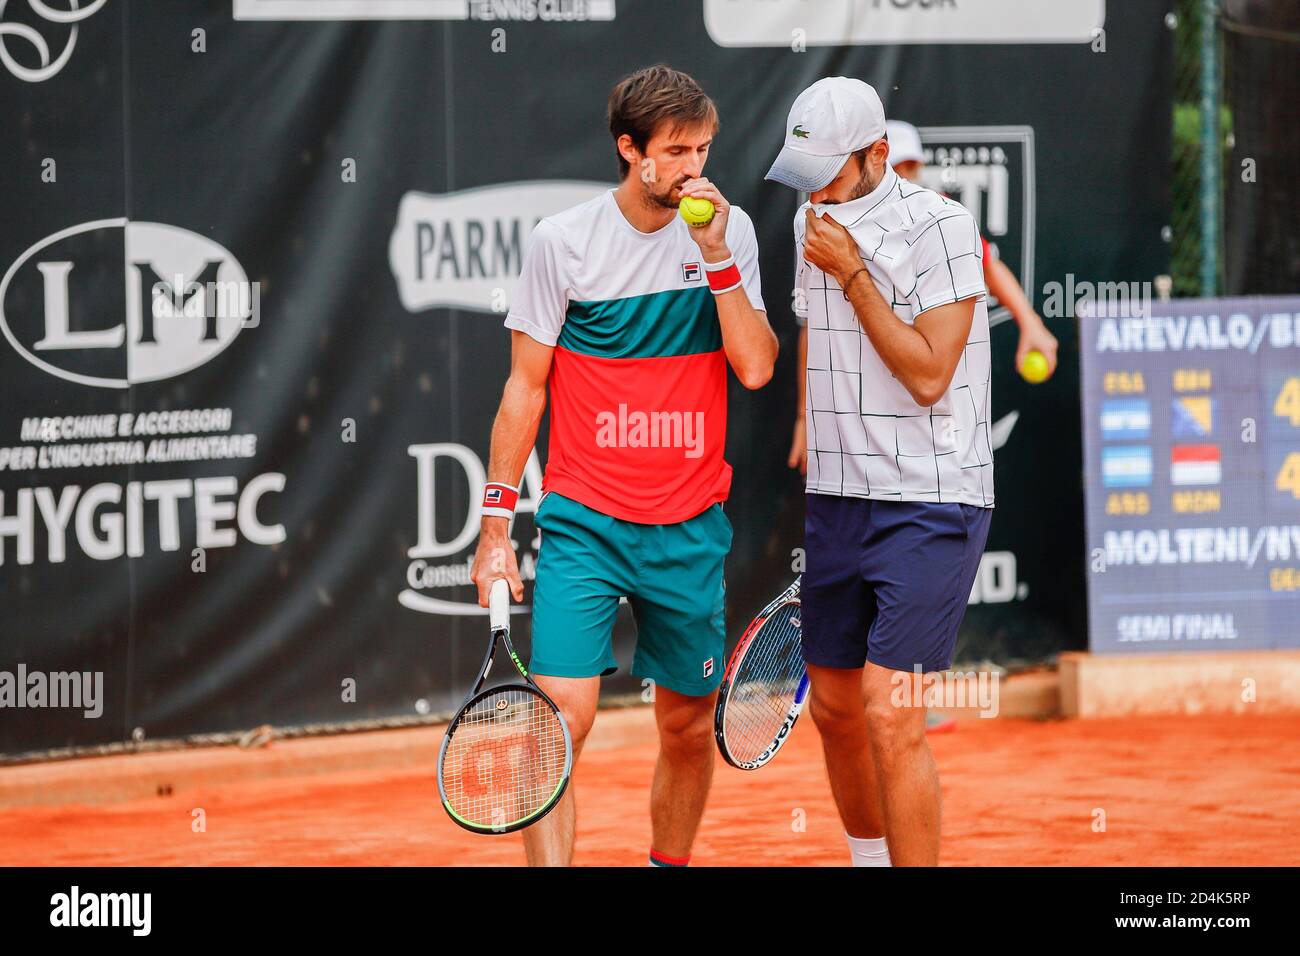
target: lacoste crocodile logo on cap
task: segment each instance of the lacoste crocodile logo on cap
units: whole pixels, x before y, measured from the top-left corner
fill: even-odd
[[[811,132],[804,129],[798,123],[791,131],[793,136],[797,138],[808,138]]]

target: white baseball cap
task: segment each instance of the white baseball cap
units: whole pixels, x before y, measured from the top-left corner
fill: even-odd
[[[859,80],[843,77],[830,77],[818,80],[797,97],[789,113],[784,146],[765,177],[795,189],[812,192],[823,188],[834,179],[852,153],[880,139],[886,131],[885,113],[879,96],[871,86]]]
[[[888,162],[892,166],[911,161],[924,162],[923,148],[918,130],[911,124],[896,120],[890,120],[887,124],[887,133],[889,144]]]

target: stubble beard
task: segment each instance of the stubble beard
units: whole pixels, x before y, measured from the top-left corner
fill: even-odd
[[[866,166],[863,170],[862,175],[853,190],[847,201],[852,201],[869,194],[877,188],[884,177],[884,168],[882,168],[879,175],[872,181],[870,167]]]
[[[662,194],[656,192],[652,183],[644,183],[643,200],[647,206],[654,208],[676,210],[679,204],[671,199],[672,191],[687,180],[682,180]]]

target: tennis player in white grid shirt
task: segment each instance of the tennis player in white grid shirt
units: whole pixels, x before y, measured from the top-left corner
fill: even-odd
[[[940,793],[937,772],[925,735],[925,707],[911,706],[920,674],[950,668],[956,637],[988,533],[994,499],[989,419],[990,349],[981,243],[974,218],[959,204],[899,177],[889,165],[884,110],[874,89],[858,80],[839,77],[820,80],[798,96],[787,120],[785,145],[766,177],[811,194],[794,219],[797,264],[795,312],[807,331],[804,409],[808,447],[806,562],[802,590],[802,642],[812,684],[810,710],[821,732],[830,782],[855,865],[936,865],[939,857]]]

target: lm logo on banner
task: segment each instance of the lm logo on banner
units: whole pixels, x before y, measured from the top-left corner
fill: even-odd
[[[205,236],[166,224],[111,219],[88,222],[53,234],[25,250],[0,278],[0,330],[18,354],[35,366],[62,379],[87,385],[115,388],[172,377],[202,365],[224,350],[243,328],[257,325],[260,294],[231,252]],[[117,318],[114,325],[102,325],[102,315]]]

